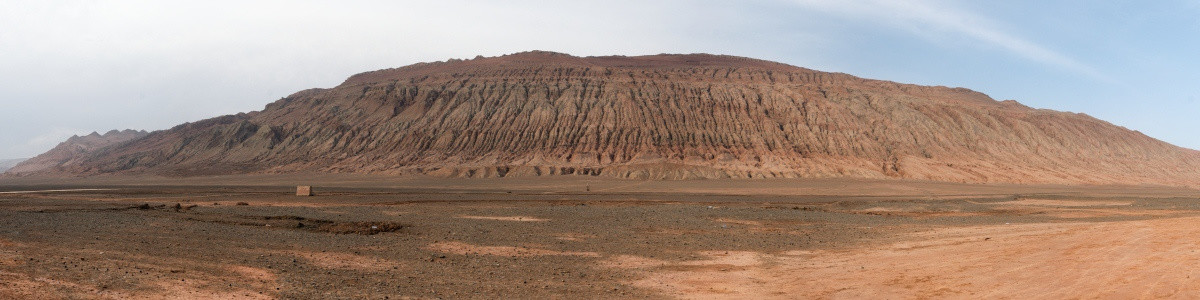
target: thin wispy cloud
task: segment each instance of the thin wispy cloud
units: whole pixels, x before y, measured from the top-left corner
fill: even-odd
[[[1019,36],[1001,30],[995,21],[973,13],[931,1],[912,0],[902,1],[878,0],[792,0],[792,2],[803,8],[861,21],[873,22],[892,27],[926,39],[935,40],[951,38],[967,38],[1010,53],[1029,60],[1085,75],[1098,80],[1111,83],[1116,81],[1091,66],[1063,54]]]

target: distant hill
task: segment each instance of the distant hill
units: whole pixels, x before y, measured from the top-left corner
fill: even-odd
[[[112,130],[102,135],[96,132],[83,136],[74,135],[47,152],[20,162],[11,167],[6,173],[13,174],[24,174],[44,172],[57,172],[65,169],[76,168],[91,155],[98,154],[108,147],[116,145],[147,135],[145,131],[126,130],[122,131]]]
[[[85,151],[55,149],[13,170],[25,175],[153,174],[181,176],[217,174],[318,172],[484,177],[573,175],[660,179],[797,177],[899,178],[963,182],[1168,184],[1200,185],[1200,152],[1178,147],[1086,115],[1030,108],[1013,101],[998,101],[969,89],[911,85],[824,72],[756,59],[709,54],[587,57],[537,51],[495,57],[427,63],[357,74],[332,89],[306,89],[267,105],[262,111],[217,117],[147,134],[128,134]]]
[[[27,158],[19,158],[15,159],[0,159],[0,173],[3,173],[9,169],[23,161],[27,160]]]

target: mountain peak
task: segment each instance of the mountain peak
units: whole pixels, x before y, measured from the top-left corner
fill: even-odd
[[[96,131],[84,136],[74,135],[47,152],[30,159],[23,160],[18,164],[7,169],[6,174],[32,173],[52,170],[79,163],[78,159],[88,156],[104,148],[133,140],[148,135],[146,131],[125,130],[121,131],[111,130],[102,135]]]

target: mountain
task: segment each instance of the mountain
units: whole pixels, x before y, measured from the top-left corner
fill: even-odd
[[[84,163],[89,157],[110,146],[115,146],[134,139],[148,135],[145,131],[126,130],[122,131],[112,130],[102,135],[96,132],[83,136],[72,136],[49,151],[32,158],[25,160],[8,169],[5,173],[12,174],[28,174],[33,173],[56,172],[70,169],[85,170],[89,167]]]
[[[1031,108],[1010,100],[1001,102],[969,89],[911,85],[824,72],[750,58],[704,54],[586,57],[536,51],[494,57],[426,63],[356,74],[334,88],[304,90],[267,105],[262,111],[217,117],[143,135],[95,149],[26,162],[18,173],[29,175],[151,174],[182,176],[217,174],[320,172],[482,177],[578,175],[655,179],[801,177],[902,178],[956,182],[1093,183],[1200,185],[1200,152],[1178,147],[1086,115]]]
[[[16,159],[0,159],[0,173],[3,173],[14,166],[28,159],[26,158],[20,158]]]

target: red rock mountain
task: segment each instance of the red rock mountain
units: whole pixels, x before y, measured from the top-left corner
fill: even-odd
[[[335,88],[303,90],[266,106],[264,110],[188,123],[92,151],[79,152],[66,161],[39,169],[21,168],[20,174],[92,175],[101,173],[183,175],[248,173],[335,172],[480,177],[576,175],[658,179],[796,177],[903,178],[964,182],[1098,183],[1200,185],[1200,152],[1177,147],[1086,115],[1030,108],[1013,101],[998,101],[968,89],[910,85],[817,71],[749,58],[700,54],[678,55],[583,57],[536,51],[496,57],[424,63],[354,75]]]

